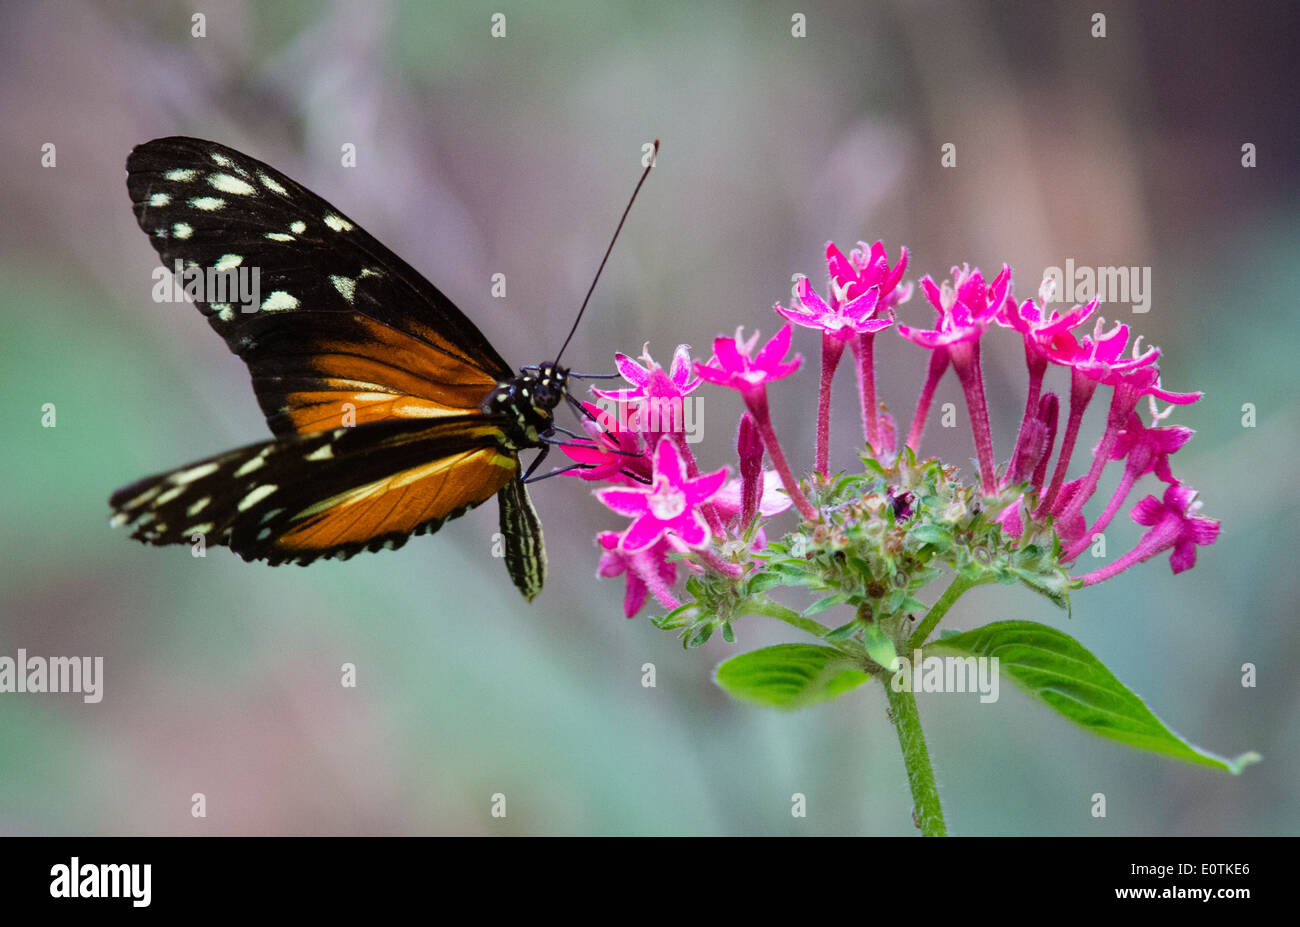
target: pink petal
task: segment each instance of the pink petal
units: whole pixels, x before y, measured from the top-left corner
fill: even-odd
[[[753,366],[761,370],[770,370],[780,362],[788,352],[791,344],[792,336],[792,326],[787,322],[759,352],[754,359]]]
[[[683,543],[692,548],[698,549],[707,545],[711,539],[711,533],[706,523],[700,515],[693,510],[689,510],[667,525]]]
[[[927,299],[940,314],[943,314],[941,294],[941,290],[927,274],[920,282],[920,286]]]
[[[615,358],[618,371],[628,382],[638,387],[643,387],[649,379],[650,371],[629,357],[621,353],[617,353]]]
[[[729,469],[725,466],[718,471],[685,481],[682,487],[691,506],[699,505],[712,499],[722,488],[727,479]]]
[[[806,314],[813,316],[824,316],[832,314],[831,310],[818,294],[813,290],[808,278],[802,277],[797,284],[797,295],[804,308]]]
[[[635,489],[609,488],[594,492],[600,501],[616,513],[628,517],[639,517],[645,515],[648,511],[647,491]]]
[[[625,617],[631,619],[639,612],[644,603],[648,587],[645,581],[634,572],[629,570],[627,577],[627,582],[624,603],[624,609]]]
[[[1154,526],[1162,519],[1165,513],[1165,506],[1154,496],[1148,495],[1137,503],[1130,512],[1130,516],[1136,523],[1146,526]]]
[[[1192,540],[1199,546],[1208,546],[1215,543],[1221,531],[1221,526],[1219,520],[1198,516],[1189,519],[1188,532]]]
[[[622,537],[621,544],[624,550],[631,552],[641,551],[655,543],[663,534],[667,526],[665,522],[647,513],[632,523]]]
[[[1189,539],[1184,539],[1175,544],[1170,560],[1173,573],[1177,574],[1194,567],[1196,559],[1196,544]]]
[[[688,381],[692,367],[689,352],[689,345],[681,344],[675,350],[670,370],[670,377],[677,386],[684,387]]]
[[[673,487],[678,489],[685,488],[685,464],[674,440],[661,440],[656,447],[654,457],[654,471],[657,476],[664,476]]]
[[[745,359],[738,349],[736,338],[718,337],[714,342],[714,346],[716,361],[720,369],[729,373],[744,371],[746,367]]]

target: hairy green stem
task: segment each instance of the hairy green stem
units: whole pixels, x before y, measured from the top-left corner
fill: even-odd
[[[913,813],[923,836],[947,836],[937,787],[913,693],[907,689],[896,692],[887,675],[881,677],[889,702],[903,755],[914,806]]]
[[[958,575],[930,609],[909,640],[907,646],[908,651],[920,647],[926,640],[933,629],[962,594],[973,587],[994,581],[992,578],[986,578],[971,580]]]
[[[802,616],[797,612],[775,602],[763,595],[750,596],[746,603],[748,611],[754,614],[775,618],[806,632],[819,639],[823,638],[831,629],[812,619]]]

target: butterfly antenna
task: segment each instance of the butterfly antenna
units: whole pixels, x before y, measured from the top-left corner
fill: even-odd
[[[571,329],[555,359],[556,365],[575,333],[598,281],[631,208],[640,190],[656,161],[659,148],[659,140],[655,139],[650,160],[637,183],[613,235],[580,308],[579,312]]]

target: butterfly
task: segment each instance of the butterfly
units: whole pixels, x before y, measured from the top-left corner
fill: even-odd
[[[112,524],[132,527],[132,538],[154,545],[207,543],[227,546],[246,560],[301,564],[402,546],[412,535],[429,533],[495,495],[498,499],[504,563],[514,583],[530,602],[543,588],[546,566],[542,529],[524,483],[557,440],[553,411],[564,401],[581,408],[568,391],[572,371],[555,360],[514,371],[468,318],[423,276],[323,198],[257,159],[212,141],[169,136],[136,146],[127,159],[127,185],[136,219],[166,266],[174,267],[204,317],[248,367],[255,394],[274,437],[142,479],[111,494]],[[520,453],[542,451],[524,473]]]

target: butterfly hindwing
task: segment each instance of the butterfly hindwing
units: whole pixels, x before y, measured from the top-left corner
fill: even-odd
[[[360,551],[399,548],[412,534],[429,533],[500,491],[518,486],[519,461],[514,451],[501,443],[501,423],[493,416],[478,413],[434,420],[394,420],[281,439],[234,450],[140,481],[115,493],[110,500],[115,523],[132,526],[134,538],[153,544],[192,544],[200,534],[207,544],[227,545],[246,560],[308,563],[321,557],[347,558]]]
[[[418,272],[322,198],[263,162],[211,141],[170,136],[135,147],[127,162],[127,183],[137,221],[169,270],[178,262],[192,274],[218,270],[207,279],[229,281],[228,291],[257,292],[251,302],[209,300],[222,294],[202,291],[197,305],[231,349],[248,364],[258,399],[274,435],[302,433],[398,417],[447,416],[474,409],[495,384],[513,375],[511,369],[468,318]]]

